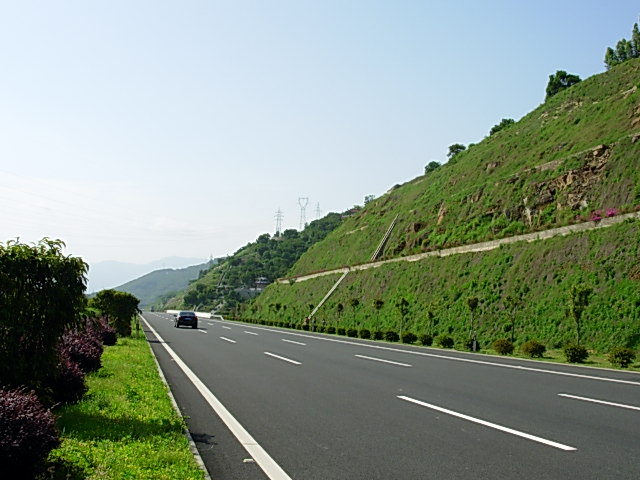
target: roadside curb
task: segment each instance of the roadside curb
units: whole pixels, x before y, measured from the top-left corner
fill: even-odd
[[[185,418],[181,412],[164,374],[156,357],[154,351],[150,347],[149,342],[145,334],[145,339],[149,347],[158,371],[160,378],[167,388],[168,395],[175,410],[181,418]],[[189,447],[199,467],[204,472],[204,480],[212,480],[200,455],[193,439],[188,429],[184,429],[184,433],[189,443]],[[142,315],[138,314],[145,324],[147,323]]]

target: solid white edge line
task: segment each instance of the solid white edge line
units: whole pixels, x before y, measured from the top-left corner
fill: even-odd
[[[183,415],[171,390],[165,375],[150,345],[148,344],[149,351],[152,353],[153,359],[160,377],[167,390],[167,393],[176,412],[181,418]],[[189,430],[185,425],[184,431],[189,442],[190,449],[199,466],[204,473],[205,480],[212,480],[204,462]],[[150,329],[150,326],[148,322],[141,313],[137,314]]]
[[[391,364],[404,367],[412,367],[412,365],[410,364],[403,363],[379,358],[356,354],[356,355],[353,356],[363,359],[379,362]]]
[[[256,441],[248,432],[232,415],[207,387],[166,343],[162,337],[154,330],[148,322],[145,322],[150,330],[169,354],[176,364],[185,374],[191,381],[215,412],[245,449],[256,462],[267,476],[270,480],[291,480],[291,478]]]
[[[224,337],[219,337],[221,340],[231,343],[235,344],[236,342],[237,341]]]
[[[534,367],[529,367],[520,365],[506,364],[484,360],[458,357],[432,353],[401,349],[379,345],[374,345],[362,342],[355,342],[333,338],[326,337],[321,334],[317,335],[311,335],[292,332],[282,332],[278,330],[258,326],[248,325],[245,327],[281,334],[337,343],[394,352],[426,357],[484,365],[496,367],[540,373],[564,376],[600,381],[640,386],[640,381],[634,381],[591,375],[551,370]],[[515,360],[523,360],[525,359],[513,359]],[[471,355],[480,355],[478,354],[468,354]],[[634,372],[624,372],[627,373],[636,373]],[[466,352],[458,352],[463,354]]]
[[[567,398],[572,399],[610,406],[640,411],[640,407],[636,406],[623,404],[595,399],[567,394],[560,393],[558,396]]]
[[[301,362],[296,361],[285,357],[281,356],[268,352],[264,352],[265,355],[296,365],[301,365]]]
[[[399,399],[450,415],[475,423],[508,433],[540,443],[566,451],[573,451],[577,450],[576,448],[529,434],[516,430],[473,417],[424,402],[405,396],[397,396]]]
[[[283,342],[294,344],[302,346],[307,346],[307,344],[305,343],[295,341],[286,339],[282,339]]]

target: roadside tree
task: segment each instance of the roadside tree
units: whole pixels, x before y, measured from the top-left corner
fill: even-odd
[[[86,304],[85,297],[87,265],[82,259],[63,255],[62,250],[65,245],[62,241],[45,238],[36,244],[26,245],[14,240],[0,246],[0,384],[6,387],[10,386],[17,387],[24,385],[41,393],[47,382],[56,375],[58,360],[58,344],[65,330],[79,327],[83,321],[82,315]]]

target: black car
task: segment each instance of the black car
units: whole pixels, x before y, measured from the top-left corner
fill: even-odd
[[[182,325],[191,326],[193,329],[197,329],[198,323],[198,319],[195,312],[189,311],[180,311],[178,315],[175,316],[174,325],[177,328]]]

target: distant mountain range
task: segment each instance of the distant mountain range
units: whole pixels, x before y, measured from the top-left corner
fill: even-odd
[[[144,264],[137,264],[114,261],[106,261],[90,265],[88,277],[88,282],[87,293],[93,293],[101,290],[113,288],[124,284],[156,270],[169,269],[180,269],[196,265],[202,266],[208,260],[199,258],[167,257],[156,261]]]
[[[120,286],[115,287],[115,290],[126,292],[136,296],[140,301],[139,307],[144,308],[166,301],[166,299],[172,297],[177,292],[185,289],[193,281],[199,278],[202,272],[207,271],[212,264],[216,263],[215,259],[213,262],[209,262],[180,269],[163,269],[154,271],[134,280],[128,282]]]

